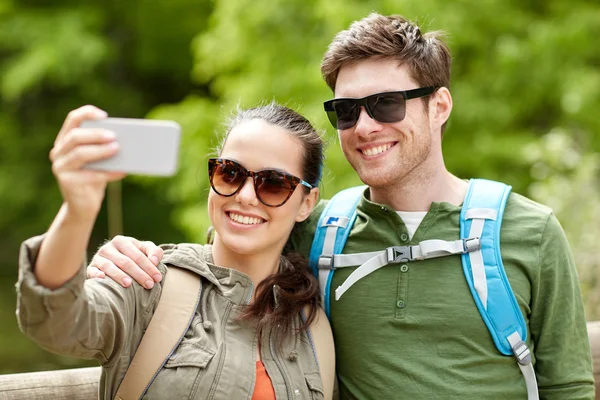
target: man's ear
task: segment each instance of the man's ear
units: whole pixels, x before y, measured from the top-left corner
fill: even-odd
[[[304,198],[302,202],[301,207],[296,217],[296,222],[301,222],[308,218],[317,203],[319,196],[319,188],[313,188]]]
[[[451,111],[453,106],[452,97],[449,90],[445,87],[440,87],[434,94],[431,99],[429,103],[430,109],[430,114],[433,118],[432,121],[435,127],[440,127],[446,123],[450,116]]]

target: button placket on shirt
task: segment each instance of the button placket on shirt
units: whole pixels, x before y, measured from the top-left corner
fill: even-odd
[[[406,305],[408,290],[408,277],[409,265],[405,263],[398,266],[398,289],[396,301],[395,306],[396,309],[395,316],[396,319],[401,319],[405,318],[406,311]],[[410,240],[408,233],[403,229],[398,232],[401,245],[407,245]]]

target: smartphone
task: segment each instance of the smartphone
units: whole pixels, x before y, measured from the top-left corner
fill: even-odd
[[[116,134],[119,145],[119,151],[114,157],[86,164],[84,168],[107,171],[117,171],[132,174],[158,176],[173,176],[177,170],[178,164],[178,157],[181,129],[179,124],[173,121],[159,120],[120,118],[107,118],[98,120],[86,120],[81,124],[81,128],[100,128],[112,131]]]

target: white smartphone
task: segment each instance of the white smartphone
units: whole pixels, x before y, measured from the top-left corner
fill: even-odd
[[[133,174],[159,176],[172,176],[177,171],[179,146],[181,131],[180,125],[174,121],[142,119],[118,118],[107,118],[98,120],[87,120],[82,122],[81,128],[100,128],[112,131],[116,134],[119,145],[119,152],[111,158],[86,164],[85,168],[107,171],[118,171]]]

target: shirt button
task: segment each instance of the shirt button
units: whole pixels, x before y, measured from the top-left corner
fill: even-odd
[[[402,233],[400,237],[401,241],[405,242],[409,240],[408,234],[404,233]]]
[[[405,273],[406,272],[407,272],[409,268],[408,265],[405,264],[400,267],[401,272]]]
[[[397,307],[400,308],[404,308],[405,304],[406,303],[402,300],[398,300],[397,303]]]

